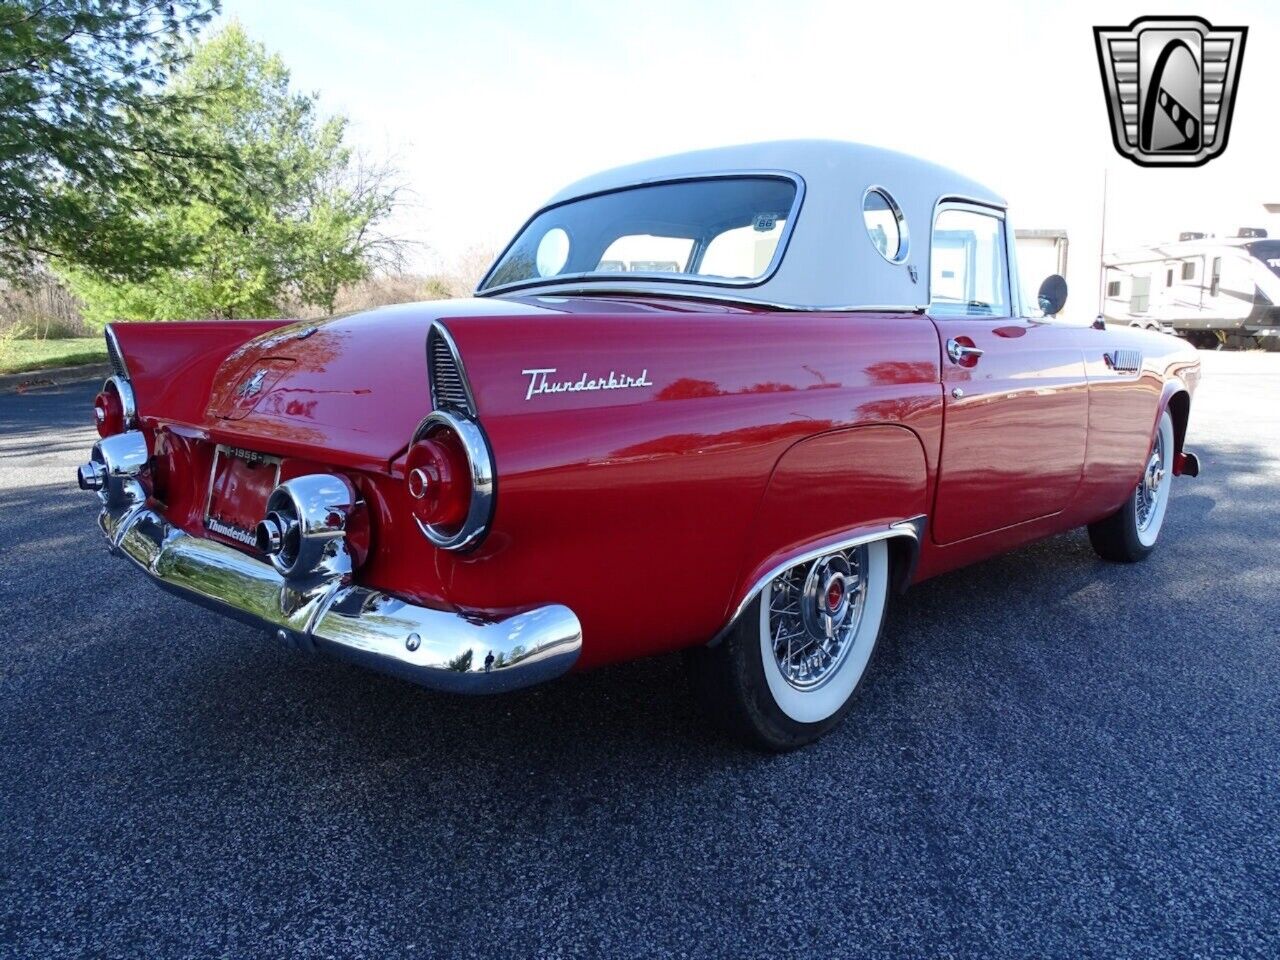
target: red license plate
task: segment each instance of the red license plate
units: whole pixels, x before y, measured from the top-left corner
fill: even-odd
[[[205,516],[205,528],[214,535],[248,546],[254,546],[254,528],[264,515],[267,499],[279,481],[280,459],[251,451],[219,444],[215,451]]]

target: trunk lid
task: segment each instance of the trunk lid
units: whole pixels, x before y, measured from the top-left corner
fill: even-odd
[[[214,379],[204,419],[212,439],[264,452],[311,458],[323,462],[362,468],[385,469],[408,444],[417,425],[431,409],[426,356],[426,336],[434,319],[482,314],[511,316],[550,313],[535,306],[492,300],[399,305],[325,320],[296,322],[252,339],[227,357]]]

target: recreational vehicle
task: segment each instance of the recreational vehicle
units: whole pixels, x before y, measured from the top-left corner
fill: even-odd
[[[1280,239],[1268,239],[1265,229],[1243,228],[1233,237],[1219,238],[1200,233],[1182,233],[1177,241],[1105,255],[1104,315],[1107,321],[1175,333],[1202,347],[1263,347],[1273,350],[1280,349]]]

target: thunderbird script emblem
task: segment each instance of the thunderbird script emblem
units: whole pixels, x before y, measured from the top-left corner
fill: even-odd
[[[1114,145],[1121,154],[1142,166],[1198,166],[1221,154],[1226,147],[1246,36],[1247,27],[1215,27],[1199,17],[1143,17],[1124,27],[1094,27],[1103,84],[1111,119]]]

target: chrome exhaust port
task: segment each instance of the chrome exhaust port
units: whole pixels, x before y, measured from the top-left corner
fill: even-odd
[[[311,474],[290,479],[277,486],[268,497],[266,516],[255,526],[255,547],[269,558],[276,570],[285,577],[305,577],[340,578],[352,572],[351,558],[345,542],[346,524],[357,504],[356,493],[350,482],[341,476],[329,474]]]

